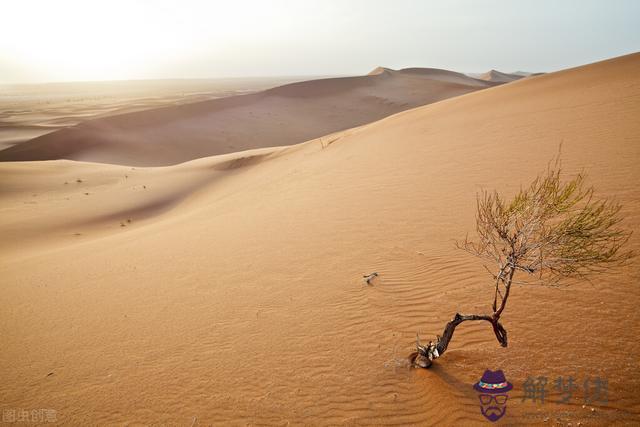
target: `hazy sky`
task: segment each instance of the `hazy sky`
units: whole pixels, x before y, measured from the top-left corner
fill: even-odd
[[[494,68],[504,71],[550,71],[583,64],[640,50],[640,0],[459,0],[378,0],[244,0],[210,1],[188,0],[14,0],[3,0],[0,6],[0,83],[16,82],[164,78],[188,78],[295,75],[364,74],[379,65],[394,68],[416,66],[442,68],[465,72],[481,72]]]

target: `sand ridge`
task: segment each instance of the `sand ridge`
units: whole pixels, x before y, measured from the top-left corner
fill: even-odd
[[[0,150],[54,131],[70,127],[86,120],[172,105],[176,105],[254,92],[280,84],[303,80],[299,77],[285,77],[281,78],[259,78],[172,80],[152,80],[56,83],[0,85]]]
[[[0,161],[49,160],[66,159],[137,166],[158,166],[174,164],[202,157],[274,146],[290,145],[371,122],[400,111],[497,85],[450,71],[431,69],[412,69],[396,71],[386,69],[385,73],[363,76],[320,79],[288,84],[253,94],[236,96],[95,119],[15,145],[0,152]]]
[[[478,77],[482,80],[494,82],[505,83],[511,82],[523,78],[524,76],[518,74],[514,74],[506,73],[495,70],[491,70]]]

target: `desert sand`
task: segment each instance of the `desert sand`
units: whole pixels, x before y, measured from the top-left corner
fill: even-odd
[[[277,85],[308,79],[293,77],[273,78],[189,79],[115,81],[95,82],[61,82],[55,83],[0,85],[0,150],[61,129],[73,126],[92,118],[101,118],[113,115],[145,110],[171,105],[177,105],[255,92]]]
[[[407,109],[493,86],[500,83],[488,82],[450,71],[434,69],[409,69],[396,71],[379,67],[367,76],[345,77],[314,80],[294,83],[251,94],[149,110],[86,121],[77,126],[64,129],[0,151],[0,161],[67,159],[116,164],[156,166],[174,164],[207,156],[275,146],[291,145],[364,124]]]
[[[486,369],[502,369],[514,387],[508,406],[509,424],[578,423],[583,425],[632,424],[640,420],[639,265],[637,260],[615,274],[567,283],[567,287],[516,286],[502,320],[509,333],[509,348],[500,348],[488,326],[469,323],[459,327],[446,355],[429,370],[410,369],[406,358],[414,348],[415,333],[434,338],[455,312],[488,312],[492,294],[492,281],[479,262],[455,248],[452,241],[474,231],[475,193],[484,188],[511,194],[545,168],[560,146],[566,174],[587,171],[599,194],[616,198],[624,205],[625,226],[636,230],[640,224],[640,143],[640,53],[468,93],[470,86],[460,85],[459,96],[293,145],[202,158],[171,166],[137,167],[152,150],[130,151],[134,165],[111,165],[65,160],[2,163],[0,203],[1,309],[0,395],[6,408],[55,408],[60,424],[294,425],[483,425],[473,385]],[[257,119],[238,133],[255,134],[249,145],[274,144],[280,121],[266,112],[300,111],[301,126],[288,129],[294,138],[304,138],[314,111],[332,104],[339,90],[305,110],[286,87],[241,99],[236,109],[256,111]],[[194,126],[194,119],[153,132],[143,129],[139,135],[159,138],[150,163],[174,163],[208,152],[195,134],[174,150],[168,145],[180,129]],[[584,405],[579,391],[568,405],[551,402],[559,397],[552,384],[556,376],[608,379],[608,402]],[[523,401],[522,383],[530,376],[549,376],[546,404]],[[93,160],[124,161],[126,147],[114,149],[109,140],[92,151]],[[65,151],[44,139],[28,145],[31,158],[50,158]],[[117,125],[129,129],[136,120],[154,122],[179,110],[172,108],[162,113],[128,115]],[[369,80],[363,78],[320,83],[355,86],[361,103]],[[374,111],[389,111],[398,104],[387,97],[365,103]],[[337,114],[328,125],[313,124],[311,133],[348,125]],[[214,101],[196,107],[217,123]],[[109,119],[77,127],[91,136]],[[362,274],[380,273],[370,286],[363,285]],[[640,238],[633,234],[628,247],[640,250]],[[247,148],[234,141],[229,150]],[[313,87],[299,101],[312,98]]]

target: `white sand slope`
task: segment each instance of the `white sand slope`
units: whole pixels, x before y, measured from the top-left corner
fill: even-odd
[[[475,193],[483,187],[511,193],[544,169],[562,141],[565,172],[588,171],[600,194],[617,198],[624,205],[625,227],[640,227],[640,144],[640,55],[636,54],[480,91],[397,114],[374,123],[296,145],[207,158],[169,167],[137,168],[65,161],[1,163],[0,221],[3,289],[0,295],[3,350],[0,354],[0,393],[7,408],[56,408],[60,424],[224,424],[471,425],[483,423],[472,386],[485,369],[503,369],[515,387],[509,398],[509,423],[532,423],[531,413],[583,424],[635,423],[640,417],[639,333],[640,269],[637,261],[613,275],[559,289],[523,286],[514,289],[503,318],[510,338],[508,349],[500,348],[488,327],[464,324],[457,332],[447,353],[431,370],[408,370],[405,363],[418,330],[423,337],[435,336],[454,312],[486,312],[491,300],[491,277],[469,256],[453,248],[452,240],[474,230]],[[582,407],[582,393],[568,405],[557,405],[551,385],[545,407],[522,400],[522,383],[529,376],[607,378],[609,403]],[[380,274],[371,287],[363,286],[361,275],[375,271]],[[640,249],[640,239],[634,234],[629,247]]]

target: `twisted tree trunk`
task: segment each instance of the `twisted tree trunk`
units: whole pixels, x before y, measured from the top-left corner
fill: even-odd
[[[454,317],[446,325],[442,336],[437,336],[435,343],[431,341],[426,345],[422,345],[417,335],[417,352],[414,352],[410,357],[414,365],[424,368],[430,367],[433,361],[445,352],[453,336],[456,327],[460,324],[466,321],[486,321],[491,323],[494,333],[498,341],[502,347],[507,347],[507,331],[499,321],[501,315],[508,299],[513,278],[516,269],[512,262],[501,267],[499,272],[496,276],[495,295],[493,306],[494,311],[492,315],[481,315],[473,314],[467,315],[456,313]],[[504,288],[504,295],[500,292],[499,286],[502,281]],[[497,304],[498,300],[500,303],[499,307]]]
[[[422,345],[418,336],[417,343],[417,352],[412,355],[413,363],[420,367],[427,368],[431,365],[433,360],[441,356],[446,350],[453,336],[456,327],[460,324],[466,321],[486,321],[491,323],[494,332],[498,341],[502,347],[507,347],[507,331],[499,321],[499,315],[474,315],[476,314],[467,315],[456,313],[454,317],[446,325],[442,336],[437,336],[435,343],[431,341],[426,345]]]

